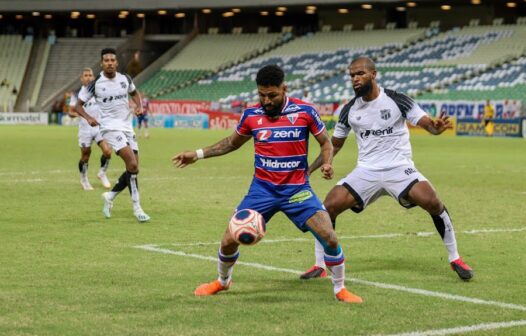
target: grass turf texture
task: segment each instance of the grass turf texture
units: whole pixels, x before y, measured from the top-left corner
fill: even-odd
[[[99,166],[100,151],[94,146],[89,173],[95,192],[82,191],[78,180],[76,128],[54,127],[0,127],[0,221],[0,335],[361,335],[388,334],[526,319],[526,311],[449,300],[347,282],[347,288],[366,299],[363,305],[347,305],[334,301],[330,279],[300,281],[295,274],[236,265],[232,289],[214,297],[200,298],[192,296],[195,286],[216,278],[216,262],[145,251],[134,246],[154,243],[161,248],[212,257],[216,256],[218,244],[205,244],[219,241],[233,209],[246,193],[253,173],[252,144],[226,156],[203,161],[182,170],[173,168],[170,159],[177,151],[205,147],[230,133],[221,131],[153,129],[151,139],[140,139],[141,159],[139,181],[143,208],[153,218],[149,224],[138,224],[133,215],[127,190],[117,198],[111,220],[103,219],[100,194],[104,191],[95,175]],[[413,136],[413,156],[418,169],[433,183],[452,216],[461,253],[475,271],[475,280],[465,284],[449,269],[446,252],[429,216],[421,209],[406,210],[386,196],[358,215],[348,211],[338,219],[337,234],[343,237],[399,233],[403,236],[388,238],[340,239],[345,252],[348,277],[526,306],[524,242],[526,231],[468,234],[463,231],[491,229],[520,229],[526,227],[526,142],[522,139]],[[302,271],[313,265],[313,245],[310,234],[303,235],[280,213],[269,223],[264,241],[253,247],[241,247],[240,261]],[[357,146],[351,137],[334,162],[336,174],[334,181],[324,181],[317,172],[310,180],[321,200],[335,183],[355,166]],[[525,335],[526,326],[473,332],[468,335]],[[108,176],[113,183],[124,169],[121,159],[113,156]],[[263,242],[284,238],[302,238],[306,240],[267,243]],[[317,144],[311,139],[311,161],[318,152]],[[430,236],[416,236],[420,231],[433,232]]]

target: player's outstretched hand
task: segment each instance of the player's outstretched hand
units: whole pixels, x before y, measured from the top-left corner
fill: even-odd
[[[437,131],[437,134],[440,134],[444,132],[445,130],[450,129],[453,127],[451,121],[449,120],[449,116],[442,114],[441,116],[434,121],[434,126]]]
[[[329,180],[333,178],[333,176],[334,172],[331,164],[325,163],[327,164],[323,164],[320,169],[321,170],[322,176],[323,178]]]
[[[194,163],[198,160],[196,151],[186,151],[176,155],[172,158],[172,162],[176,168],[183,168],[190,164]]]
[[[100,125],[95,118],[89,117],[89,118],[85,120],[87,121],[89,125],[93,127],[98,126]]]

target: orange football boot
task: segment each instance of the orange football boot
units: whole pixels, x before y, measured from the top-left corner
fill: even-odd
[[[343,302],[359,304],[363,302],[362,298],[350,292],[345,288],[341,289],[336,295],[336,299]]]
[[[219,292],[224,290],[228,290],[230,286],[231,282],[230,282],[225,286],[223,286],[219,280],[215,280],[211,282],[203,284],[199,286],[195,289],[194,294],[197,296],[207,296],[214,295]]]

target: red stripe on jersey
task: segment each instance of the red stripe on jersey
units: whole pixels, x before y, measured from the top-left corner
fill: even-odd
[[[274,157],[281,156],[306,155],[307,151],[307,141],[303,140],[304,141],[279,142],[279,145],[276,145],[276,142],[272,143],[262,142],[255,142],[255,153],[263,156]]]
[[[259,168],[255,168],[255,177],[262,180],[269,182],[275,185],[292,184],[296,184],[298,185],[306,183],[305,175],[306,175],[304,170],[300,170],[284,172],[272,172]]]

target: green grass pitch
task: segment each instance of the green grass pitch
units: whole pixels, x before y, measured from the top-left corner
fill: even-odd
[[[80,189],[77,166],[79,151],[74,127],[3,126],[0,133],[0,335],[388,335],[410,333],[426,335],[526,335],[526,260],[524,251],[526,236],[526,141],[522,139],[412,136],[414,160],[418,168],[434,185],[453,218],[460,253],[475,271],[475,280],[463,283],[449,267],[445,250],[429,216],[421,209],[405,210],[395,200],[384,197],[358,215],[349,211],[339,218],[337,232],[346,255],[347,287],[366,300],[363,305],[349,305],[334,301],[330,279],[300,281],[297,274],[313,265],[313,244],[310,234],[302,234],[281,213],[272,218],[264,241],[253,247],[241,247],[240,263],[234,269],[234,283],[230,290],[213,297],[199,298],[192,296],[195,287],[216,277],[216,257],[219,239],[234,208],[246,193],[253,174],[253,149],[250,143],[227,156],[201,161],[184,169],[173,169],[170,158],[180,150],[204,147],[228,135],[228,131],[153,129],[151,139],[140,139],[141,158],[139,182],[143,207],[152,218],[151,223],[139,224],[133,216],[127,190],[117,198],[111,220],[103,219],[100,194],[104,191],[95,176],[99,165],[100,151],[94,146],[90,168],[90,179],[96,190],[89,192]],[[347,174],[356,164],[356,147],[354,139],[350,139],[335,160],[335,180],[325,182],[317,172],[311,179],[314,190],[322,200],[337,180]],[[113,156],[108,176],[113,183],[124,169],[120,158]],[[311,140],[311,161],[318,152],[317,144]],[[148,244],[163,253],[137,248]]]

